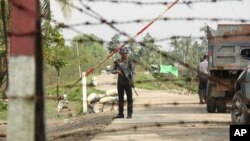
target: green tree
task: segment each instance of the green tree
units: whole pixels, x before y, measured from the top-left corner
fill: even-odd
[[[183,62],[191,67],[191,68],[189,68],[181,69],[182,74],[183,74],[188,78],[194,79],[195,76],[196,78],[196,70],[195,72],[192,68],[196,68],[198,63],[200,62],[200,58],[204,55],[205,48],[206,47],[197,41],[195,41],[191,36],[187,38],[173,39],[172,38],[171,43],[170,45],[174,48],[172,52],[171,50],[171,56],[176,58],[175,61],[176,62]]]
[[[130,51],[130,59],[131,57],[133,61],[134,60],[135,61],[137,53],[138,53],[139,49],[138,48],[138,44],[133,40],[132,40],[127,44],[129,45],[127,45]]]
[[[120,38],[119,34],[115,34],[111,39],[112,40],[108,43],[107,47],[110,53],[112,53],[116,47],[117,48],[120,44],[120,42],[119,38]],[[119,57],[118,54],[114,54],[112,57],[114,61],[115,60]]]
[[[108,50],[107,49],[103,47],[103,41],[99,38],[94,35],[89,35],[85,34],[83,35],[79,35],[73,38],[73,40],[71,44],[71,48],[70,61],[71,65],[77,66],[78,62],[77,53],[77,48],[78,46],[80,64],[82,68],[82,71],[86,71],[85,72],[91,67],[92,67],[106,58],[108,54]],[[106,69],[105,66],[106,65],[110,62],[108,61],[109,62],[105,62],[104,65],[103,65],[96,70],[94,71],[98,71],[102,69]]]
[[[140,58],[140,62],[143,64],[145,64],[145,70],[147,70],[147,72],[150,68],[150,64],[159,64],[159,59],[160,55],[155,51],[159,51],[159,46],[156,45],[154,40],[152,36],[148,33],[147,33],[145,37],[143,39],[141,47],[138,53],[138,57]]]
[[[44,54],[45,62],[49,64],[50,66],[54,67],[57,72],[57,96],[59,96],[59,80],[61,69],[65,67],[68,62],[68,58],[67,58],[69,54],[69,48],[65,46],[65,42],[63,36],[60,32],[58,28],[53,27],[48,23],[46,23],[44,24],[45,28],[50,32],[46,32],[46,40],[43,40],[44,50]]]
[[[200,51],[200,56],[201,54],[200,58],[202,55],[203,54],[207,54],[208,50],[208,42],[207,37],[210,35],[208,34],[213,35],[217,34],[216,33],[216,31],[217,30],[213,29],[206,24],[204,24],[204,26],[200,28],[200,33],[201,31],[204,35],[204,38],[202,39]]]

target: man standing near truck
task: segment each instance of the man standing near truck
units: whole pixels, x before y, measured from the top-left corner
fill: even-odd
[[[200,104],[204,104],[206,101],[206,97],[207,83],[209,74],[208,67],[208,55],[204,55],[203,59],[198,65],[197,69],[198,73],[199,85],[199,91],[198,89]]]

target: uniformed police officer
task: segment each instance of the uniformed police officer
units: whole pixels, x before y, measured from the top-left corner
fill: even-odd
[[[128,57],[128,55],[129,51],[127,47],[122,47],[119,52],[121,56],[121,58],[115,61],[114,64],[113,68],[111,72],[113,74],[118,74],[117,86],[118,94],[118,107],[119,111],[118,115],[115,116],[115,118],[124,118],[124,91],[126,92],[127,98],[127,118],[132,118],[133,110],[133,106],[132,91],[134,76],[135,75],[134,66],[132,63],[132,62]]]

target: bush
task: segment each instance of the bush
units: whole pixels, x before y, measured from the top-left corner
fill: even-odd
[[[7,107],[8,107],[7,103],[3,102],[0,102],[0,111],[7,111]]]
[[[193,93],[197,93],[197,89],[198,85],[197,82],[193,81],[190,81],[187,77],[179,76],[181,77],[176,77],[170,74],[155,74],[157,73],[149,74],[147,75],[141,72],[136,76],[136,87],[145,89],[154,90],[165,90],[169,91],[178,90],[182,92],[187,91]]]

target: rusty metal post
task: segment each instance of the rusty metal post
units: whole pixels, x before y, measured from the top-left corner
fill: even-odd
[[[10,0],[11,19],[10,22],[10,52],[8,68],[9,82],[9,86],[7,92],[7,96],[9,100],[8,114],[7,141],[45,141],[44,113],[43,82],[42,58],[41,35],[40,19],[39,0]]]

